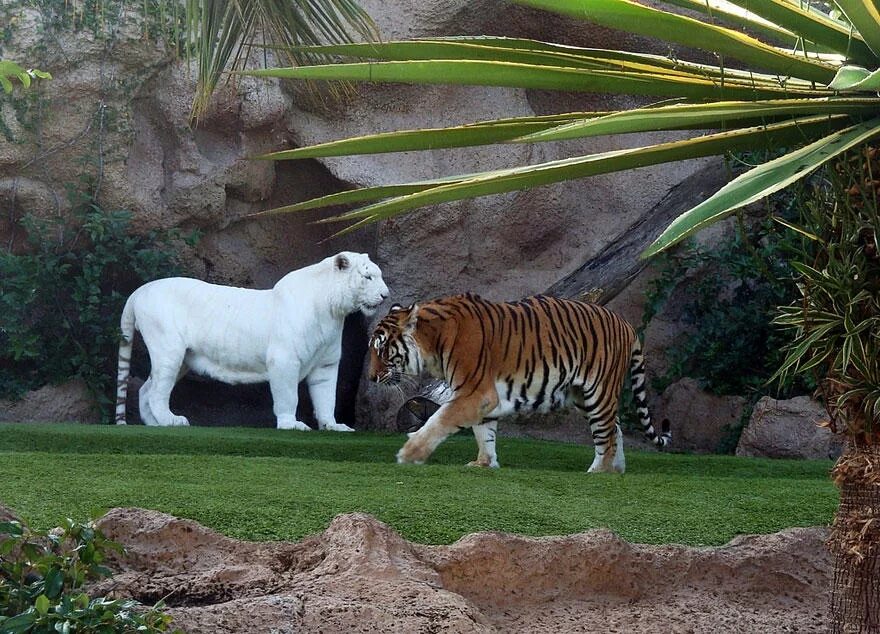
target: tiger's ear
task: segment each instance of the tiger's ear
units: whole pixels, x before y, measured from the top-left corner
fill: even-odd
[[[406,325],[406,329],[411,332],[415,329],[419,319],[419,312],[420,308],[417,304],[413,304],[403,310],[407,311],[408,313]]]
[[[343,271],[348,269],[350,265],[350,261],[345,255],[340,254],[335,257],[334,263],[337,270]]]

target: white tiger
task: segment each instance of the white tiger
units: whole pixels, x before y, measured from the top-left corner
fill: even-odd
[[[119,349],[116,424],[125,424],[125,405],[134,330],[141,332],[151,360],[151,374],[139,391],[140,416],[144,424],[162,426],[189,425],[187,418],[171,413],[168,402],[174,385],[189,370],[230,384],[269,381],[278,429],[309,430],[308,426],[296,418],[299,382],[306,379],[319,429],[353,431],[351,427],[336,422],[334,413],[344,317],[359,310],[369,317],[389,295],[379,267],[365,254],[343,252],[287,274],[270,291],[216,285],[189,278],[166,278],[147,283],[133,292],[126,302],[121,319],[122,340]]]

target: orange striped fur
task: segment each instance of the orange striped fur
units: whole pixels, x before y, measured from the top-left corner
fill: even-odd
[[[632,327],[620,317],[599,305],[538,295],[513,302],[491,302],[472,294],[447,297],[404,308],[395,306],[377,326],[371,339],[370,379],[380,383],[397,383],[405,375],[426,372],[450,385],[453,395],[418,431],[413,433],[398,454],[398,462],[423,462],[448,435],[464,427],[472,427],[480,450],[474,465],[498,466],[495,445],[497,419],[519,412],[547,411],[572,405],[582,412],[591,428],[596,454],[589,471],[625,471],[622,436],[617,420],[619,396],[627,370],[632,371],[634,396],[644,433],[661,449],[672,441],[666,420],[659,435],[654,429],[646,403],[644,363],[640,343]]]

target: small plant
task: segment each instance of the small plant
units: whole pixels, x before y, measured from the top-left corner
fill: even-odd
[[[122,552],[121,546],[109,540],[95,527],[67,519],[60,529],[46,533],[34,531],[16,521],[0,523],[0,634],[75,633],[84,634],[141,632],[145,633],[168,632],[171,617],[162,613],[162,602],[148,608],[131,599],[112,599],[105,597],[90,597],[84,590],[87,583],[109,576],[110,572],[102,563],[109,551]]]
[[[173,232],[152,232],[141,236],[129,234],[130,213],[126,211],[105,211],[90,199],[82,199],[74,208],[69,224],[62,217],[49,220],[26,217],[21,221],[28,234],[29,251],[20,255],[0,250],[0,276],[3,280],[3,291],[0,295],[0,398],[18,398],[27,390],[76,377],[83,379],[108,420],[119,332],[118,321],[126,296],[143,282],[177,273],[178,268],[171,243],[182,236]]]
[[[26,69],[14,62],[0,59],[0,86],[6,94],[11,93],[14,87],[13,80],[17,80],[26,88],[30,87],[32,81],[36,79],[52,79],[49,73],[35,69]]]

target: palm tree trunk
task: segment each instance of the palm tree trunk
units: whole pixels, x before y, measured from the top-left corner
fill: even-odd
[[[828,545],[835,558],[835,568],[832,594],[831,617],[831,633],[836,634],[880,634],[880,436],[867,437],[863,435],[850,437],[845,452],[832,471],[832,476],[840,491],[840,501]]]

